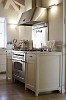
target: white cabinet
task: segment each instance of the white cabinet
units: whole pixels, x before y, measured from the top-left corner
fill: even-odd
[[[45,91],[59,90],[60,90],[61,84],[61,78],[60,74],[61,70],[61,56],[55,55],[39,55],[38,61],[39,59],[39,66],[38,64],[39,68],[39,90],[40,92]]]
[[[6,72],[6,50],[2,49],[0,49],[0,72]]]
[[[35,70],[36,66],[36,55],[34,54],[26,54],[26,63],[27,61],[26,66],[26,81],[25,85],[26,83],[26,88],[28,88],[32,90],[33,91],[35,91],[35,83],[36,77],[35,79],[36,73],[35,74],[36,68]]]
[[[12,80],[12,50],[7,50],[7,61],[6,74],[6,79],[8,79],[8,78]]]
[[[40,92],[46,92],[48,91],[59,90],[61,93],[62,89],[62,83],[61,85],[62,81],[62,53],[58,52],[54,52],[56,53],[52,52],[51,53],[49,52],[45,53],[27,53],[26,56],[26,63],[27,61],[26,66],[26,82],[25,87],[30,89],[35,92],[35,94],[37,97]]]

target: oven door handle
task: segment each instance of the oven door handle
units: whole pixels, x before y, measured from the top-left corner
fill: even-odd
[[[11,60],[20,61],[26,63],[26,61],[14,59],[9,59]]]
[[[11,59],[9,60],[16,61],[21,61],[23,60]]]

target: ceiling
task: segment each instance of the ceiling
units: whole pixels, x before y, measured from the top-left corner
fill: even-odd
[[[10,6],[10,5],[17,11],[19,11],[21,9],[19,8],[25,5],[25,0],[0,0],[0,3],[3,3],[4,7],[4,9],[8,9]]]
[[[0,3],[3,3],[4,7],[4,9],[8,9],[10,6],[10,5],[17,11],[19,11],[21,6],[22,8],[25,4],[25,0],[0,0]],[[64,0],[42,0],[42,7],[48,7],[56,3],[59,3],[63,1]]]

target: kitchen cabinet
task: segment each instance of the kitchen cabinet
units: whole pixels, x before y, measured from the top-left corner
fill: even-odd
[[[12,50],[7,50],[6,55],[7,53],[7,58],[6,71],[6,77],[7,81],[9,79],[11,79],[12,82]]]
[[[26,54],[26,63],[27,61],[26,66],[26,80],[25,85],[26,87],[24,88],[28,88],[32,90],[33,91],[35,91],[35,85],[36,77],[35,79],[36,73],[36,68],[35,70],[36,66],[36,55],[34,54]]]
[[[61,81],[59,80],[61,80],[60,76],[62,75],[60,75],[61,69],[61,64],[60,66],[61,62],[61,58],[60,60],[61,57],[57,55],[46,55],[42,56],[44,55],[39,55],[38,61],[39,59],[39,66],[38,64],[39,68],[39,90],[41,91],[45,91],[49,90],[47,91],[55,90],[59,90],[59,89],[61,85]]]
[[[4,49],[0,49],[0,72],[6,72],[6,50]]]
[[[25,88],[28,88],[35,92],[35,94],[37,97],[39,93],[44,92],[56,90],[59,90],[61,93],[62,89],[62,53],[60,52],[49,52],[43,53],[39,52],[41,53],[37,52],[32,52],[34,53],[27,53],[26,56],[26,81]]]

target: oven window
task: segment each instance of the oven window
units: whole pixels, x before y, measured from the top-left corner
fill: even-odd
[[[22,71],[22,68],[23,64],[19,62],[14,62],[14,69],[16,69]]]

